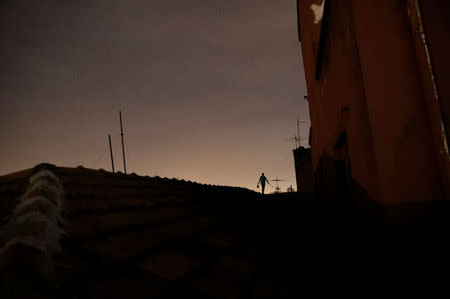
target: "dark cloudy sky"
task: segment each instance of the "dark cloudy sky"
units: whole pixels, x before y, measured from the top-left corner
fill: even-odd
[[[296,134],[296,116],[309,122],[302,62],[296,29],[296,0],[86,0],[72,1],[50,0],[0,0],[0,141],[0,175],[31,167],[45,160],[58,165],[110,169],[107,134],[111,132],[116,165],[121,170],[120,134],[118,110],[123,112],[128,171],[140,174],[182,178],[207,183],[240,186],[255,189],[259,174],[264,171],[270,179],[276,176],[287,180],[282,189],[296,182],[292,153],[294,142],[287,140]],[[301,134],[307,136],[309,125],[302,125]]]

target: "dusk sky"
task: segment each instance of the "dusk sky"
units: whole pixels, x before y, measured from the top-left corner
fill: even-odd
[[[281,185],[283,191],[291,184],[296,188],[293,155],[294,142],[288,139],[296,134],[296,118],[306,121],[300,128],[300,134],[307,138],[309,130],[308,104],[303,98],[306,92],[300,46],[297,35],[296,0],[105,0],[77,1],[43,0],[37,1],[12,0],[0,2],[0,127],[0,175],[32,167],[41,162],[49,162],[61,166],[111,169],[108,144],[108,132],[112,138],[116,169],[123,171],[120,138],[119,109],[123,115],[128,173],[192,180],[203,183],[240,186],[255,190],[257,181],[262,171],[270,179],[276,177],[288,180]]]

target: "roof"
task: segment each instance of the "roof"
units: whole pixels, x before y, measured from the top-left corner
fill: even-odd
[[[63,186],[65,195],[61,226],[65,232],[60,239],[61,253],[53,257],[50,276],[35,274],[34,253],[18,248],[14,259],[0,258],[0,293],[2,297],[57,298],[65,297],[78,298],[170,298],[174,297],[199,298],[286,298],[295,297],[307,290],[320,290],[324,283],[329,285],[342,283],[350,279],[367,286],[369,272],[363,270],[376,266],[376,260],[358,259],[363,251],[368,254],[367,249],[378,250],[372,227],[361,224],[361,219],[352,218],[350,205],[341,210],[330,204],[314,200],[306,194],[292,193],[264,196],[243,188],[203,185],[196,183],[164,178],[127,175],[92,169],[55,167],[53,171]],[[18,199],[25,190],[32,171],[28,170],[0,178],[0,200],[2,217],[13,214]],[[354,271],[350,276],[342,276],[342,269]]]

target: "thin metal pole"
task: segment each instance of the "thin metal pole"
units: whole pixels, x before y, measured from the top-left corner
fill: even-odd
[[[113,154],[112,150],[111,139],[110,134],[108,134],[109,142],[110,152],[112,167],[112,172],[115,173],[114,166]]]
[[[297,135],[298,143],[299,143],[298,147],[300,147],[300,142],[299,127],[299,119],[297,115]]]
[[[122,145],[123,161],[124,167],[124,171],[125,175],[127,173],[126,170],[126,162],[125,158],[124,143],[123,131],[122,122],[122,118],[121,111],[119,112],[120,120],[121,137]]]

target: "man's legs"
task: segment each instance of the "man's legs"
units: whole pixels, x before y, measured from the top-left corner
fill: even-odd
[[[261,184],[262,190],[262,194],[264,194],[265,186],[265,184]]]

